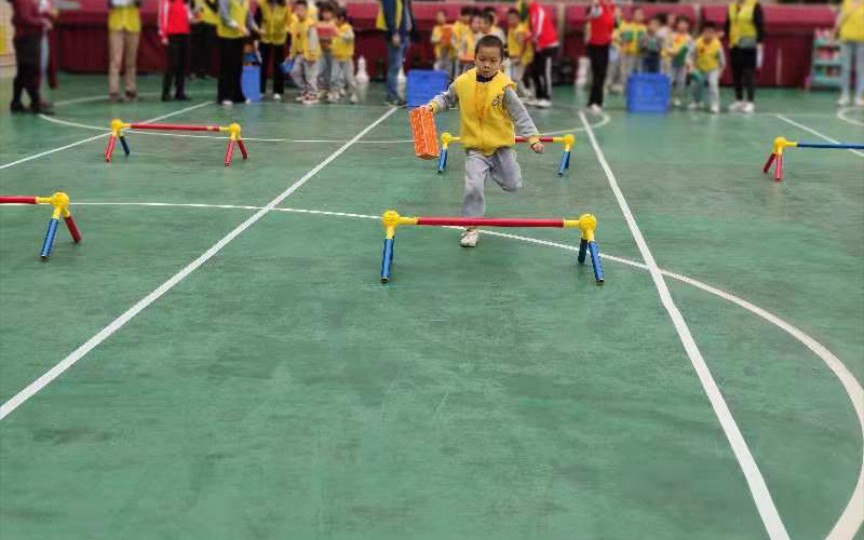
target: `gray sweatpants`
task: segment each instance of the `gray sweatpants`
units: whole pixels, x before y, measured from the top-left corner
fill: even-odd
[[[687,78],[687,70],[686,66],[679,66],[681,67],[671,66],[671,81],[673,98],[681,99],[683,97],[686,86]]]
[[[321,91],[331,91],[331,80],[333,59],[331,50],[325,49],[322,52],[320,60],[320,68],[318,72],[318,85]]]
[[[354,64],[352,59],[342,61],[334,59],[332,62],[331,87],[331,91],[338,91],[344,88],[350,95],[356,94],[356,85],[354,73]]]
[[[709,96],[710,105],[719,107],[720,103],[719,81],[722,71],[720,68],[709,72],[698,72],[702,76],[700,80],[694,81],[692,93],[694,103],[701,104],[703,100],[704,87],[707,83]]]
[[[319,65],[318,61],[306,61],[302,55],[298,55],[295,60],[294,66],[291,73],[292,78],[301,93],[317,93],[318,89],[318,85],[317,81],[318,75]]]
[[[516,158],[516,151],[510,147],[502,147],[490,156],[485,156],[482,152],[472,149],[466,150],[465,175],[465,187],[462,211],[462,217],[480,217],[484,215],[485,209],[485,199],[484,192],[486,179],[490,178],[500,186],[504,191],[511,192],[518,190],[522,185],[522,178],[521,169]]]

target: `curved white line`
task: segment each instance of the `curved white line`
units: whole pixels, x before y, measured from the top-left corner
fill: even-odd
[[[864,108],[858,107],[847,107],[839,109],[836,113],[836,117],[842,121],[855,125],[860,126],[864,126],[864,121],[859,120],[846,117],[846,115],[849,111],[858,110],[864,111]]]
[[[770,312],[735,295],[689,277],[666,270],[660,269],[665,276],[687,284],[732,303],[746,310],[779,328],[801,343],[819,357],[841,382],[855,410],[861,429],[864,434],[864,389],[842,361],[826,347],[800,329]],[[864,521],[864,457],[862,457],[862,468],[848,504],[825,540],[851,540]],[[218,209],[233,209],[257,211],[264,207],[243,205],[224,205],[192,203],[136,202],[74,202],[78,206],[125,206]],[[546,240],[486,230],[482,230],[483,234],[572,251],[578,251],[577,247]],[[275,207],[270,211],[378,220],[380,216],[306,209]],[[601,252],[601,258],[643,270],[648,271],[647,265],[639,262]]]

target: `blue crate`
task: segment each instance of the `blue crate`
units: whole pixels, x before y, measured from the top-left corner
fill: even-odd
[[[427,104],[433,97],[446,90],[449,84],[449,74],[444,71],[411,69],[406,76],[407,80],[406,85],[406,101],[408,107],[417,107]]]
[[[261,66],[255,65],[245,65],[243,68],[241,80],[241,88],[243,93],[246,98],[253,102],[257,102],[261,100],[260,85],[260,74]]]
[[[669,107],[671,88],[671,83],[669,77],[663,74],[651,73],[632,74],[627,80],[627,111],[635,113],[666,113]]]

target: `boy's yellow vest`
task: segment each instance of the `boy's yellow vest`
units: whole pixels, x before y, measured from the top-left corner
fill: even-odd
[[[259,3],[259,8],[261,11],[261,42],[274,45],[284,45],[287,40],[288,26],[290,19],[290,10],[287,5],[273,4],[266,0]]]
[[[302,55],[306,61],[316,61],[320,58],[321,52],[320,47],[310,48],[309,35],[310,31],[316,31],[316,23],[312,18],[307,16],[306,20],[300,21],[295,21],[291,26],[292,41],[291,46],[291,56]]]
[[[108,28],[115,31],[124,30],[131,33],[139,33],[141,30],[141,23],[139,9],[136,5],[129,5],[131,6],[115,7],[110,8],[108,20]]]
[[[730,25],[729,41],[730,47],[735,47],[743,40],[754,45],[757,36],[756,27],[754,23],[754,9],[758,2],[757,0],[744,0],[743,4],[734,3],[730,4],[728,10]]]
[[[460,118],[460,129],[462,144],[467,149],[477,149],[487,156],[494,153],[498,148],[514,146],[515,142],[515,130],[514,125],[504,105],[504,93],[507,88],[515,89],[516,84],[500,71],[491,81],[484,83],[476,82],[477,72],[475,68],[468,71],[456,79],[453,84],[459,102]]]
[[[212,9],[204,0],[195,0],[194,3],[195,11],[200,14],[200,20],[202,23],[214,26],[218,25],[218,21],[219,17],[217,12]]]
[[[682,67],[686,65],[687,56],[689,53],[689,46],[692,39],[689,34],[680,34],[676,32],[672,34],[668,50],[663,50],[671,60],[673,67]]]
[[[249,4],[248,0],[230,0],[229,14],[231,19],[237,23],[237,28],[232,28],[224,24],[220,17],[217,26],[217,36],[224,39],[239,39],[244,37],[242,29],[245,28],[249,10]]]
[[[640,54],[640,43],[642,36],[646,33],[647,29],[646,25],[642,23],[630,22],[623,22],[620,28],[621,52],[625,54],[632,55]]]
[[[355,52],[355,40],[347,41],[341,38],[341,35],[346,32],[352,31],[352,26],[347,22],[341,25],[337,25],[337,32],[332,43],[331,52],[334,60],[341,61],[346,61],[352,59]]]
[[[710,44],[706,44],[701,36],[695,43],[695,49],[696,53],[695,66],[699,71],[706,73],[719,69],[720,65],[719,57],[722,50],[722,45],[719,39],[714,39]]]
[[[846,41],[854,41],[859,42],[864,41],[864,1],[860,0],[844,0],[841,12],[840,39]]]

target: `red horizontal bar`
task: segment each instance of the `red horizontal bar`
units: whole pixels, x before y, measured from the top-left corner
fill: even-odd
[[[130,124],[130,129],[145,130],[155,130],[178,131],[190,131],[217,132],[220,130],[219,126],[189,125],[167,124]]]
[[[563,228],[564,223],[564,219],[542,219],[520,218],[471,218],[449,217],[419,217],[416,225],[441,226],[475,226],[498,227],[533,227],[556,228]]]
[[[552,137],[538,137],[539,142],[549,143],[554,142],[554,138]],[[518,143],[523,143],[528,142],[528,138],[524,137],[516,137],[515,141]]]
[[[37,204],[35,196],[0,196],[0,204]]]

